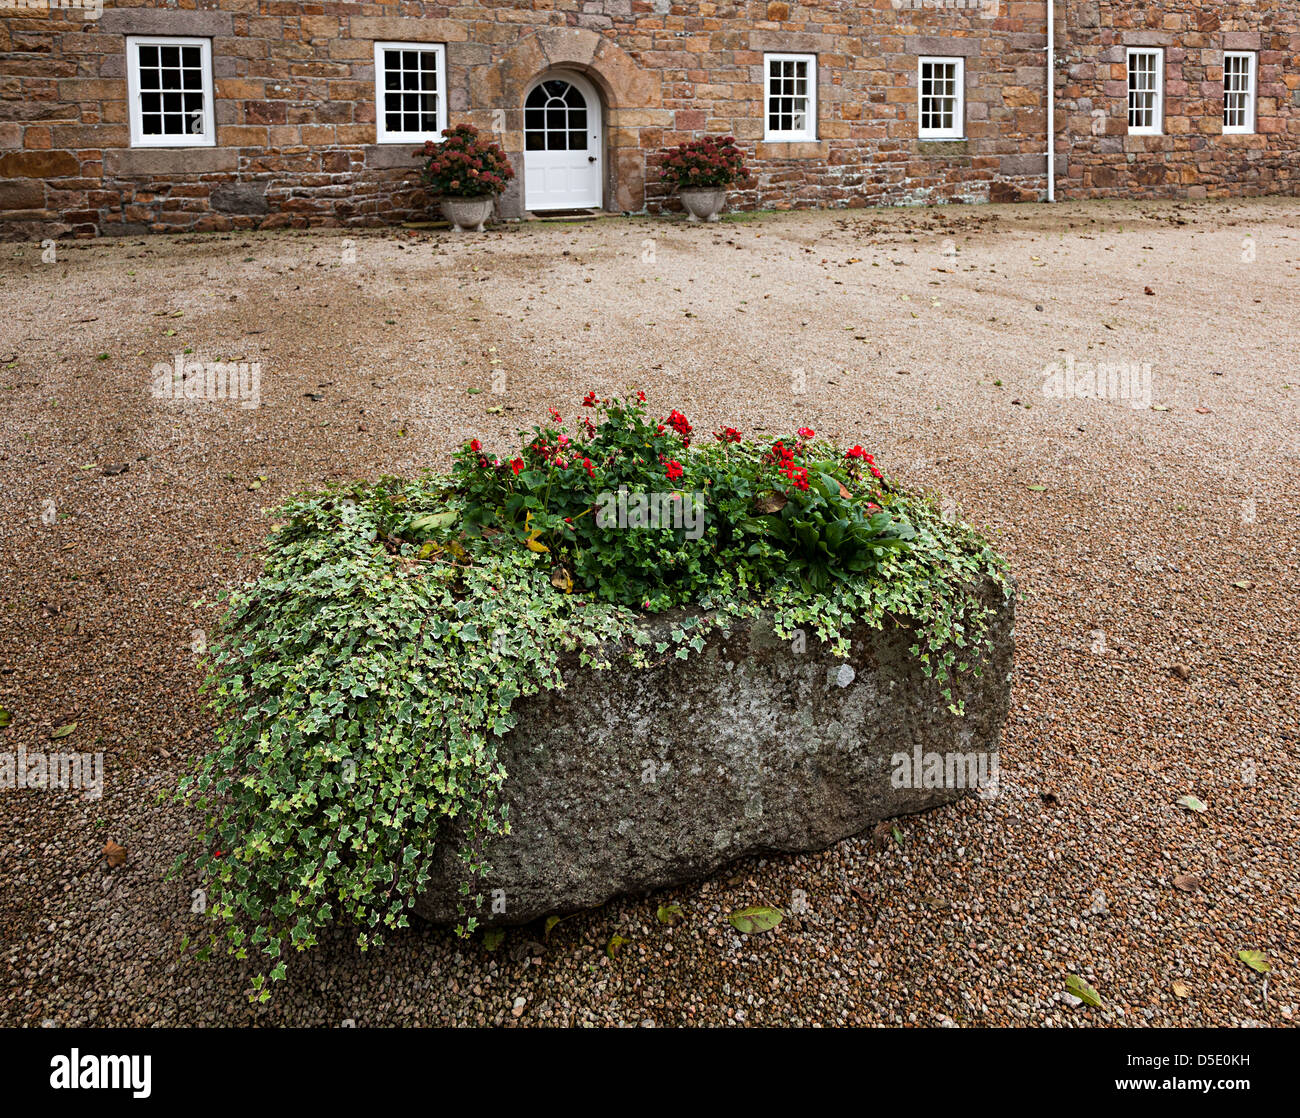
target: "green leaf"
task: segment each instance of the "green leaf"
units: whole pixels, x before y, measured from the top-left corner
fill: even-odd
[[[614,934],[609,940],[606,945],[606,955],[612,959],[616,957],[624,945],[632,941],[618,934]]]
[[[1095,989],[1079,976],[1072,974],[1066,978],[1066,990],[1072,995],[1091,1007],[1098,1007],[1102,1006],[1102,1000]]]
[[[452,526],[459,518],[459,513],[452,511],[429,514],[412,519],[408,527],[409,531],[417,534],[435,531]]]
[[[663,905],[658,906],[656,915],[658,922],[670,926],[674,925],[684,918],[684,912],[680,905],[674,904],[665,906]]]
[[[488,952],[495,952],[501,945],[505,938],[506,934],[504,929],[496,928],[484,929],[482,940],[483,946]]]
[[[76,731],[78,724],[76,721],[59,727],[50,734],[50,740],[60,740],[68,737]]]
[[[1192,812],[1200,814],[1207,811],[1207,805],[1195,796],[1190,794],[1180,797],[1176,802],[1176,804]]]
[[[1272,970],[1271,965],[1263,952],[1252,950],[1242,950],[1238,952],[1238,959],[1258,973],[1267,974]]]
[[[779,910],[765,906],[752,906],[730,914],[728,918],[733,927],[743,934],[758,934],[772,930],[782,921],[783,915]]]
[[[7,709],[0,707],[0,729],[8,728],[12,720],[12,714]]]

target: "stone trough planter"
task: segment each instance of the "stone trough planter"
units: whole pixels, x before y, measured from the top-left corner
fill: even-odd
[[[721,187],[717,189],[683,189],[679,191],[679,196],[688,214],[688,222],[718,222],[720,214],[726,203],[727,191]]]
[[[475,913],[483,925],[516,924],[596,906],[620,894],[650,891],[707,876],[735,859],[762,853],[817,850],[870,828],[878,821],[945,804],[973,791],[980,763],[988,776],[996,773],[999,736],[1009,705],[1014,602],[990,582],[982,594],[996,612],[991,624],[992,652],[980,676],[962,675],[952,693],[965,699],[966,716],[956,716],[909,652],[913,636],[908,628],[857,629],[849,660],[835,659],[810,631],[804,652],[777,638],[767,618],[710,636],[702,653],[643,671],[565,669],[566,690],[518,701],[518,724],[501,745],[512,832],[487,844],[491,873],[472,886],[485,902]],[[418,915],[436,922],[456,922],[459,885],[468,878],[451,835],[435,860],[430,887],[415,904]],[[666,640],[672,620],[658,618]],[[935,787],[936,759],[944,780]]]
[[[446,196],[441,199],[441,207],[444,217],[452,225],[453,231],[458,233],[468,231],[483,232],[485,223],[492,217],[496,199],[491,195],[467,198]]]

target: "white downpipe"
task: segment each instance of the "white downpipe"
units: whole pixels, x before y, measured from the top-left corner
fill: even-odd
[[[1047,16],[1047,38],[1046,61],[1047,100],[1047,197],[1049,204],[1056,201],[1055,150],[1055,84],[1054,80],[1055,60],[1055,0],[1046,0]]]

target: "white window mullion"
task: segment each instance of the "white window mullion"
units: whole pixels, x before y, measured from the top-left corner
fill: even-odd
[[[216,143],[211,52],[211,41],[205,38],[128,36],[126,40],[128,99],[131,147],[152,147],[212,146]]]
[[[918,62],[918,138],[939,140],[964,138],[964,59],[960,57],[921,57]]]
[[[1224,101],[1223,130],[1225,134],[1249,134],[1256,130],[1256,55],[1252,52],[1224,52]]]
[[[816,56],[811,54],[765,54],[763,58],[764,74],[764,140],[770,142],[816,141],[817,137],[817,69]]]
[[[1134,135],[1160,135],[1163,130],[1164,51],[1160,48],[1129,48],[1127,54],[1128,131]]]
[[[374,51],[376,92],[376,138],[378,143],[422,143],[427,140],[440,141],[447,124],[445,49],[443,44],[390,42],[376,42]]]

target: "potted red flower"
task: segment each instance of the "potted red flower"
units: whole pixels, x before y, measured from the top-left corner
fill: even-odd
[[[429,141],[413,154],[424,160],[421,177],[430,190],[440,196],[442,212],[457,233],[470,229],[480,233],[492,213],[496,198],[515,175],[504,151],[497,142],[480,138],[478,130],[467,123],[443,130],[441,142]]]
[[[701,139],[684,143],[665,152],[661,164],[663,181],[676,189],[691,221],[716,222],[726,200],[727,188],[748,174],[743,155],[732,136],[705,136]]]

